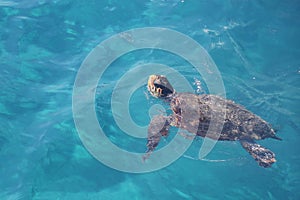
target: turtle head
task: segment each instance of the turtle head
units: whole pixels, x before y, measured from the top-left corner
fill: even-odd
[[[165,98],[170,95],[174,93],[175,92],[173,88],[165,76],[161,75],[150,75],[148,81],[148,86],[147,84],[148,90],[151,94],[153,96],[157,98]]]

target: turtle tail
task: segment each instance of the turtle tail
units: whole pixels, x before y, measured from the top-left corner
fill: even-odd
[[[275,129],[276,130],[272,129],[271,129],[273,133],[271,136],[271,138],[282,141],[282,138],[281,138],[275,135],[277,134],[274,134],[278,131]]]
[[[282,138],[279,137],[275,135],[274,135],[272,136],[271,137],[271,138],[282,141]]]

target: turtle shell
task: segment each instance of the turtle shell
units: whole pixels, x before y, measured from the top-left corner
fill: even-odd
[[[176,93],[170,101],[170,105],[173,112],[171,125],[181,128],[203,137],[207,136],[213,139],[224,140],[229,140],[252,139],[258,140],[270,137],[272,138],[276,138],[274,131],[268,123],[240,105],[215,95],[197,95],[190,93]]]

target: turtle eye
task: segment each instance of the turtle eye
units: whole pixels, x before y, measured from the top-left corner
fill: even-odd
[[[154,90],[155,92],[155,88],[154,84],[150,83],[148,83],[148,90],[153,92]]]
[[[155,91],[155,86],[153,85],[149,87],[151,88],[150,89],[151,91]]]

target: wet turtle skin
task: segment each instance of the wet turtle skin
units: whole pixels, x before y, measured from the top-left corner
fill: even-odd
[[[208,137],[215,140],[235,141],[239,140],[243,148],[250,153],[260,166],[269,167],[276,161],[274,153],[268,149],[256,143],[255,140],[259,140],[267,138],[272,138],[282,140],[275,135],[275,132],[268,123],[242,106],[231,101],[215,95],[203,94],[205,95],[198,95],[191,93],[176,93],[165,76],[159,75],[150,75],[148,82],[148,89],[152,96],[163,99],[165,102],[169,103],[173,113],[169,116],[158,115],[153,118],[148,128],[148,140],[147,144],[148,150],[143,159],[147,159],[159,143],[161,136],[167,137],[168,133],[169,127],[172,126],[187,130],[189,132],[202,137]]]

